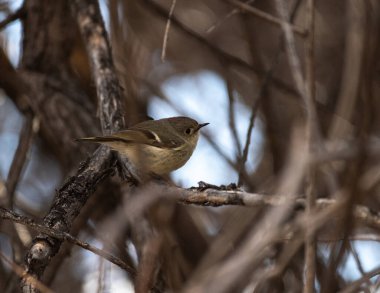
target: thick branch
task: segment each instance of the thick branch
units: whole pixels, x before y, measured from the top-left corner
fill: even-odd
[[[80,29],[86,43],[94,73],[99,101],[99,112],[103,132],[107,133],[118,130],[124,127],[124,120],[121,113],[121,89],[115,73],[109,45],[105,34],[105,30],[97,1],[79,1],[72,1],[72,7],[77,17]],[[107,149],[101,147],[84,163],[79,167],[77,172],[74,176],[67,179],[65,184],[58,191],[52,207],[44,219],[44,226],[63,232],[69,232],[73,222],[88,199],[102,180],[113,173],[116,161]],[[26,271],[39,279],[50,262],[51,258],[58,252],[63,240],[40,234],[35,240],[26,257]],[[27,285],[23,279],[22,287],[25,292],[36,292],[37,289]]]
[[[73,0],[72,7],[76,16],[81,33],[87,47],[87,50],[93,71],[98,96],[99,114],[103,133],[108,133],[117,131],[125,127],[123,114],[121,105],[122,89],[116,75],[110,47],[98,2],[93,0]]]
[[[45,217],[43,222],[45,226],[63,232],[69,232],[73,222],[86,202],[88,198],[94,191],[99,183],[105,178],[112,174],[115,163],[115,159],[110,159],[109,151],[104,148],[99,148],[86,162],[82,164],[75,175],[67,180],[57,193],[53,204],[49,212]],[[26,258],[26,272],[39,279],[50,262],[51,258],[58,252],[63,240],[42,234],[41,233],[34,241],[32,246],[28,252]],[[25,292],[37,292],[35,288],[31,288],[24,280],[22,287]]]

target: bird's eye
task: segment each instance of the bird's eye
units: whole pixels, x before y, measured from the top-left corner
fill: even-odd
[[[190,135],[192,133],[192,129],[191,128],[187,128],[185,131],[186,134]]]

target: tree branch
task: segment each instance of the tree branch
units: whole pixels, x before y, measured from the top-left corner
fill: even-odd
[[[21,174],[26,162],[27,158],[27,154],[31,146],[35,132],[37,132],[37,129],[34,129],[34,116],[32,112],[28,111],[25,116],[23,128],[20,135],[18,146],[15,153],[9,172],[6,184],[7,193],[8,197],[7,199],[9,207],[13,207],[15,190],[20,179]]]
[[[99,100],[98,104],[101,123],[103,133],[108,133],[119,130],[125,126],[121,108],[122,91],[115,73],[113,62],[104,24],[101,16],[98,2],[94,0],[72,1],[72,9],[76,15],[81,33],[85,40],[93,71]],[[99,183],[114,172],[116,159],[107,148],[100,147],[88,160],[79,167],[75,175],[69,178],[58,191],[51,209],[44,219],[44,226],[63,232],[69,232],[72,224],[89,197],[94,191]],[[51,258],[58,252],[63,240],[47,235],[41,234],[34,241],[26,257],[26,272],[39,279],[50,262]],[[21,285],[24,292],[38,292],[37,288],[27,285],[24,278]]]
[[[100,11],[98,2],[93,0],[72,0],[72,10],[76,16],[80,31],[85,42],[90,61],[92,68],[98,96],[98,108],[103,134],[117,131],[125,128],[123,113],[121,104],[122,90],[118,79],[116,75],[110,46],[103,20]]]
[[[133,275],[137,274],[136,273],[135,269],[131,267],[127,264],[117,257],[101,249],[97,248],[90,244],[80,240],[68,233],[47,227],[45,225],[37,224],[31,219],[4,208],[0,207],[0,218],[24,225],[29,227],[37,232],[46,234],[54,238],[64,241],[64,240],[90,251],[99,256],[104,258],[128,272],[129,274]]]
[[[266,74],[263,71],[246,62],[246,61],[228,53],[219,48],[204,37],[191,29],[185,25],[174,16],[176,15],[172,15],[171,19],[171,23],[177,27],[181,32],[197,40],[197,41],[219,57],[234,65],[239,66],[253,72],[261,77]],[[145,4],[149,9],[162,18],[167,19],[168,11],[162,7],[158,4],[151,0],[145,0],[141,2]],[[277,78],[273,78],[273,85],[282,90],[292,95],[298,96],[298,92],[291,86],[290,86],[281,80]]]
[[[278,26],[287,25],[289,26],[292,31],[303,37],[307,36],[306,35],[306,31],[302,28],[296,25],[289,23],[284,20],[280,18],[278,18],[272,15],[247,4],[248,3],[241,2],[237,0],[224,0],[232,5],[239,8],[243,11],[249,12],[251,14],[268,22]]]
[[[9,24],[18,19],[22,17],[24,13],[24,9],[25,8],[21,7],[14,12],[9,14],[6,18],[1,21],[0,22],[0,31],[6,27]]]
[[[169,187],[168,191],[177,194],[179,202],[186,204],[192,204],[204,206],[211,206],[216,207],[230,205],[236,205],[252,207],[273,207],[291,203],[286,196],[280,195],[268,195],[256,193],[249,193],[238,190],[218,190],[214,189],[198,190],[197,188],[189,189],[183,189],[175,187]],[[353,212],[353,216],[365,225],[373,228],[380,229],[380,213],[373,212],[368,207],[361,205],[355,205]],[[326,198],[320,198],[316,200],[315,205],[316,209],[322,209],[335,204],[338,200]],[[297,197],[295,200],[295,204],[297,208],[305,209],[306,205],[306,200],[302,197]]]

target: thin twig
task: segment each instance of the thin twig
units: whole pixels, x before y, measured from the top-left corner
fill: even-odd
[[[307,66],[307,78],[303,79],[302,72],[301,63],[295,48],[295,40],[293,32],[287,23],[282,23],[281,26],[283,30],[286,42],[286,51],[293,79],[301,97],[302,97],[306,107],[307,121],[306,133],[308,144],[308,151],[311,155],[313,145],[318,133],[318,127],[317,116],[314,101],[314,93],[315,91],[314,80],[314,4],[311,0],[307,7],[309,11],[309,37],[308,41],[306,62]],[[305,264],[305,270],[306,270],[304,286],[304,292],[310,293],[314,292],[315,265],[316,249],[313,236],[309,234],[306,241]],[[309,165],[308,170],[306,196],[308,201],[307,210],[309,213],[313,207],[315,199],[315,175],[314,166]],[[287,5],[284,1],[277,0],[276,4],[278,12],[283,19],[287,19],[288,10]]]
[[[351,241],[350,240],[349,247],[349,248],[353,256],[356,263],[357,267],[359,271],[362,275],[365,275],[365,272],[360,260],[360,258],[358,254]]]
[[[286,25],[287,26],[293,31],[299,35],[303,37],[306,36],[306,32],[304,29],[297,26],[289,23],[283,20],[284,18],[282,19],[278,18],[251,6],[243,2],[241,2],[237,0],[224,0],[237,7],[238,7],[243,10],[248,12],[253,15],[269,22],[278,26],[282,26]]]
[[[348,190],[347,199],[347,204],[341,213],[341,220],[335,229],[345,235],[344,239],[341,243],[333,245],[328,262],[328,267],[324,275],[324,279],[321,283],[321,291],[330,290],[336,286],[334,277],[345,256],[348,243],[348,236],[354,225],[355,224],[351,216],[356,204],[362,196],[358,181],[364,166],[367,162],[368,157],[364,150],[369,138],[369,125],[366,116],[370,116],[368,108],[368,100],[369,94],[362,92],[364,85],[360,84],[364,80],[362,77],[364,62],[366,54],[366,38],[368,38],[368,20],[371,14],[366,2],[351,0],[345,2],[347,6],[345,10],[347,19],[350,19],[346,28],[346,37],[344,65],[341,90],[336,106],[336,110],[337,116],[332,121],[329,131],[329,138],[334,141],[347,137],[349,130],[347,122],[354,118],[354,114],[361,113],[356,107],[359,96],[363,98],[363,109],[367,109],[362,116],[356,130],[358,137],[359,152],[351,165],[346,167],[345,179],[344,186]]]
[[[97,293],[101,293],[105,292],[104,287],[105,287],[105,283],[104,276],[105,278],[104,258],[99,258],[98,276],[97,291]]]
[[[308,151],[310,155],[312,155],[317,134],[318,128],[316,119],[315,98],[315,70],[314,47],[315,7],[314,0],[307,0],[306,9],[308,33],[308,37],[306,43],[305,57],[306,71],[305,86],[308,93],[306,97],[307,117],[307,130]],[[314,233],[306,233],[308,234],[305,240],[305,255],[304,270],[305,272],[303,292],[306,293],[313,293],[315,290],[316,262],[317,253],[316,252],[317,249],[315,237]],[[315,207],[316,197],[316,169],[314,165],[309,165],[307,173],[306,200],[306,212],[311,215]]]
[[[231,84],[231,81],[227,75],[225,79],[225,80],[227,88],[228,100],[229,104],[228,105],[228,110],[229,124],[230,128],[235,144],[236,149],[237,151],[237,155],[240,161],[241,154],[242,148],[241,150],[241,145],[239,137],[237,131],[235,119],[235,106],[234,108],[235,100],[234,95],[233,88]]]
[[[22,17],[24,13],[24,10],[22,6],[21,8],[20,8],[14,12],[10,14],[4,19],[1,21],[0,22],[0,31],[6,27],[9,24],[18,19]]]
[[[365,23],[366,19],[365,2],[349,0],[351,1],[344,1],[347,5],[346,9],[347,17],[350,21],[347,24],[345,40],[345,49],[344,53],[341,83],[339,95],[336,102],[336,108],[334,118],[331,124],[328,135],[332,139],[343,139],[350,131],[350,122],[356,110],[357,101],[359,97],[358,93],[360,88],[360,77],[363,69],[363,54],[367,54],[365,46],[366,27]]]
[[[289,64],[291,69],[291,73],[293,78],[299,95],[304,99],[305,103],[309,99],[306,99],[307,91],[306,91],[304,79],[302,75],[302,71],[301,64],[296,52],[295,45],[295,41],[293,33],[289,23],[285,22],[282,22],[281,25],[284,34],[285,40],[285,46]],[[286,3],[280,0],[276,0],[276,6],[278,10],[279,14],[283,19],[287,19],[288,15],[288,11]]]
[[[49,288],[37,279],[30,275],[26,273],[22,267],[18,265],[3,254],[1,250],[0,251],[0,258],[2,258],[5,262],[9,264],[12,270],[21,278],[25,279],[27,284],[28,284],[38,289],[40,292],[45,293],[53,293],[54,291]]]
[[[210,42],[204,37],[185,25],[180,21],[173,15],[171,19],[171,23],[177,27],[180,31],[196,40],[206,48],[219,57],[228,62],[234,65],[239,66],[248,70],[260,76],[264,75],[266,73],[261,70],[248,63],[244,60],[239,58],[224,51],[218,47],[214,44]],[[140,3],[144,3],[147,7],[158,15],[166,20],[168,14],[167,10],[158,4],[154,1],[150,0],[145,0]],[[273,78],[273,85],[285,92],[294,95],[298,96],[298,92],[292,87],[287,85],[286,83],[281,80],[277,78]]]
[[[249,124],[247,129],[246,140],[244,146],[242,157],[240,161],[238,185],[242,185],[244,179],[242,175],[245,171],[245,165],[248,158],[248,154],[255,120],[257,111],[261,100],[268,88],[270,84],[273,80],[273,74],[278,64],[279,64],[281,52],[284,45],[284,39],[282,34],[280,40],[280,44],[276,54],[273,59],[261,82],[260,88],[253,100],[253,103],[251,109],[251,115],[249,120]],[[290,16],[288,20],[292,23],[294,20],[297,11],[301,2],[300,0],[295,3]],[[244,182],[247,184],[247,181]]]
[[[351,283],[344,289],[338,292],[339,293],[351,293],[358,292],[359,287],[364,283],[368,281],[373,277],[377,275],[380,275],[380,267],[378,267],[368,272],[360,278],[357,280]]]
[[[27,159],[27,155],[32,143],[33,137],[35,133],[39,129],[33,129],[34,120],[34,116],[32,112],[28,111],[25,116],[24,120],[24,125],[22,130],[17,148],[15,153],[13,159],[8,176],[6,184],[6,188],[8,196],[8,206],[12,208],[13,207],[15,191],[21,175],[22,171],[25,167]]]
[[[162,235],[154,235],[147,240],[142,249],[141,260],[138,267],[138,273],[136,279],[135,285],[135,289],[136,293],[140,293],[149,292],[154,285],[155,277],[158,268],[160,263],[159,259],[163,243],[163,239]]]
[[[207,35],[208,34],[212,32],[223,23],[231,17],[236,14],[243,11],[241,8],[235,8],[230,11],[230,12],[225,15],[219,20],[216,22],[206,30]],[[248,5],[249,5],[255,2],[257,0],[249,0],[244,3]]]
[[[165,30],[163,41],[161,57],[161,61],[163,62],[165,61],[167,45],[168,38],[171,22],[172,15],[173,15],[176,3],[176,0],[172,0],[172,2],[169,13],[166,25]]]
[[[36,231],[40,233],[43,233],[60,240],[65,240],[76,245],[94,253],[95,254],[106,259],[112,263],[118,266],[126,271],[132,275],[136,274],[136,270],[125,263],[117,257],[101,249],[97,248],[86,242],[80,240],[68,233],[56,230],[34,222],[31,218],[26,217],[9,210],[0,207],[0,218],[7,220],[27,226]]]

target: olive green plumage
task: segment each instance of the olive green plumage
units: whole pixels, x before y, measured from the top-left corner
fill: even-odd
[[[152,172],[158,175],[162,175],[167,174],[183,166],[191,156],[198,142],[200,128],[208,125],[208,123],[200,124],[193,119],[186,117],[172,117],[156,120],[149,120],[136,124],[125,130],[107,136],[83,138],[77,140],[82,141],[86,141],[98,143],[106,145],[125,156],[138,168],[145,172]]]

